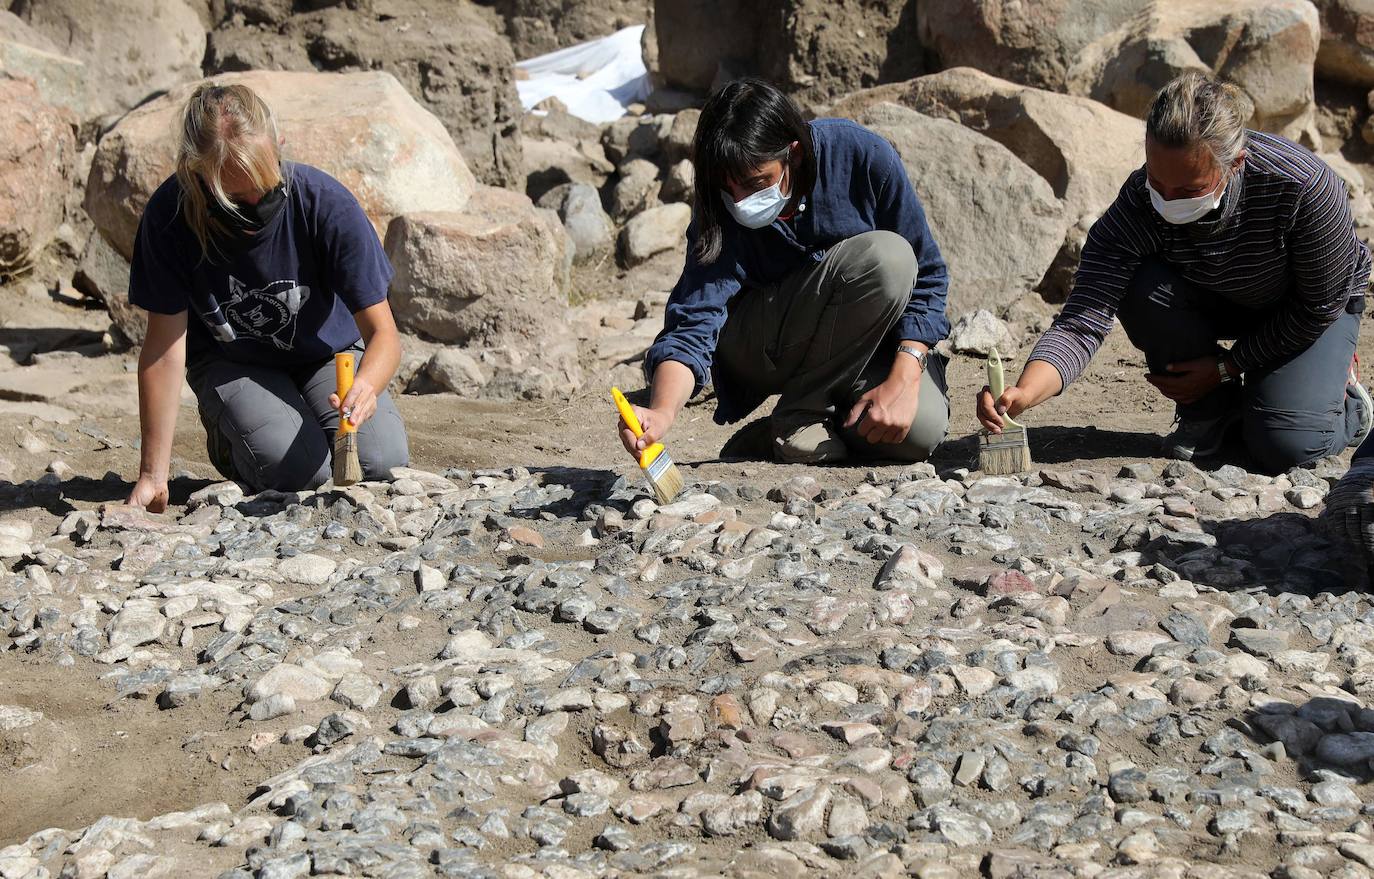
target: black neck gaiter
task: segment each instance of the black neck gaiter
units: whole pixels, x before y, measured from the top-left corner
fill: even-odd
[[[284,184],[279,184],[262,196],[257,203],[252,205],[239,203],[235,205],[237,212],[228,210],[205,188],[209,215],[225,230],[238,237],[246,237],[257,233],[267,226],[285,207],[286,199]]]

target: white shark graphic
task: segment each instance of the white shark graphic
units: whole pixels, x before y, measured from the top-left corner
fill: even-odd
[[[260,288],[249,288],[231,274],[228,279],[228,299],[220,304],[226,319],[238,333],[269,343],[284,352],[294,348],[298,313],[311,294],[310,287],[300,285],[294,280],[273,281]]]

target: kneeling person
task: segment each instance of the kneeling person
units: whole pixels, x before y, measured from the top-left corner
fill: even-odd
[[[1115,201],[1090,230],[1071,293],[1059,317],[1040,340],[1018,382],[995,401],[986,388],[978,396],[978,419],[991,431],[1001,430],[1003,415],[1015,416],[1055,395],[1081,374],[1118,317],[1132,344],[1144,353],[1151,383],[1176,404],[1177,428],[1164,438],[1163,454],[1184,461],[1220,453],[1234,425],[1257,467],[1274,474],[1340,451],[1369,435],[1374,407],[1355,370],[1355,352],[1371,264],[1368,249],[1355,233],[1344,185],[1330,167],[1300,145],[1244,127],[1245,111],[1237,88],[1192,71],[1166,85],[1154,100],[1146,121],[1145,166],[1130,174]],[[1236,340],[1228,350],[1218,342]]]
[[[645,357],[645,373],[651,387],[651,405],[636,410],[646,435],[638,440],[621,424],[623,442],[633,452],[665,437],[686,401],[714,378],[718,424],[744,419],[770,395],[779,396],[770,424],[773,457],[785,463],[833,463],[849,456],[908,461],[925,460],[947,433],[948,407],[943,358],[929,350],[949,332],[945,311],[947,270],[897,151],[884,138],[852,122],[833,118],[804,122],[794,102],[766,82],[746,79],[724,86],[703,107],[693,145],[696,193],[685,268],[671,295],[663,329]]]
[[[210,459],[220,473],[254,490],[315,488],[330,478],[332,439],[342,413],[358,426],[360,459],[366,479],[378,479],[408,462],[407,438],[399,415],[385,390],[400,360],[400,340],[386,297],[392,271],[374,230],[355,198],[336,180],[316,168],[282,161],[275,124],[265,103],[247,87],[205,85],[194,91],[184,112],[176,171],[151,197],[140,222],[131,269],[130,300],[150,313],[138,369],[142,442],[140,474],[128,502],[159,511],[166,503],[169,462],[183,376],[196,394]],[[333,355],[354,350],[359,366],[352,390],[342,401],[335,394]]]

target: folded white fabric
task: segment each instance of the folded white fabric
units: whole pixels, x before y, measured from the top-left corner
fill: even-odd
[[[571,114],[598,124],[613,121],[625,115],[628,105],[646,99],[652,87],[643,60],[641,42],[645,25],[635,25],[621,30],[609,36],[520,62],[515,66],[527,76],[516,82],[523,108],[528,111],[549,97],[555,97],[565,105]]]

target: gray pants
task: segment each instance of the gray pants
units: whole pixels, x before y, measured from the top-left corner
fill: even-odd
[[[761,396],[780,395],[772,417],[774,434],[782,437],[795,427],[846,416],[850,407],[862,395],[885,380],[897,355],[893,330],[909,302],[918,269],[910,243],[895,233],[874,230],[843,241],[831,248],[823,260],[802,269],[777,284],[748,289],[735,297],[714,354],[727,375]],[[871,444],[853,428],[841,431],[847,447],[858,456],[889,460],[925,461],[947,434],[949,411],[944,359],[933,352],[922,375],[918,412],[905,441],[897,444]]]
[[[1344,450],[1360,430],[1361,402],[1347,390],[1347,376],[1359,333],[1360,313],[1347,311],[1307,348],[1279,362],[1246,373],[1241,384],[1225,384],[1195,403],[1177,407],[1181,418],[1207,419],[1239,409],[1243,413],[1242,434],[1247,451],[1263,469],[1277,473]],[[1201,292],[1162,260],[1146,260],[1136,272],[1117,312],[1131,342],[1144,353],[1151,373],[1162,374],[1170,363],[1220,354],[1219,340],[1243,337],[1269,319],[1273,311],[1249,309]],[[1353,306],[1362,311],[1362,301]]]
[[[212,354],[198,359],[188,367],[188,381],[197,397],[200,416],[207,434],[207,454],[219,473],[256,491],[271,489],[287,491],[317,488],[332,476],[332,446],[340,415],[328,402],[335,389],[334,361],[290,369],[239,363]],[[408,441],[401,418],[387,392],[378,395],[376,413],[358,429],[359,460],[366,480],[389,479],[391,468],[408,464]],[[353,345],[360,366],[364,355],[361,343]]]

